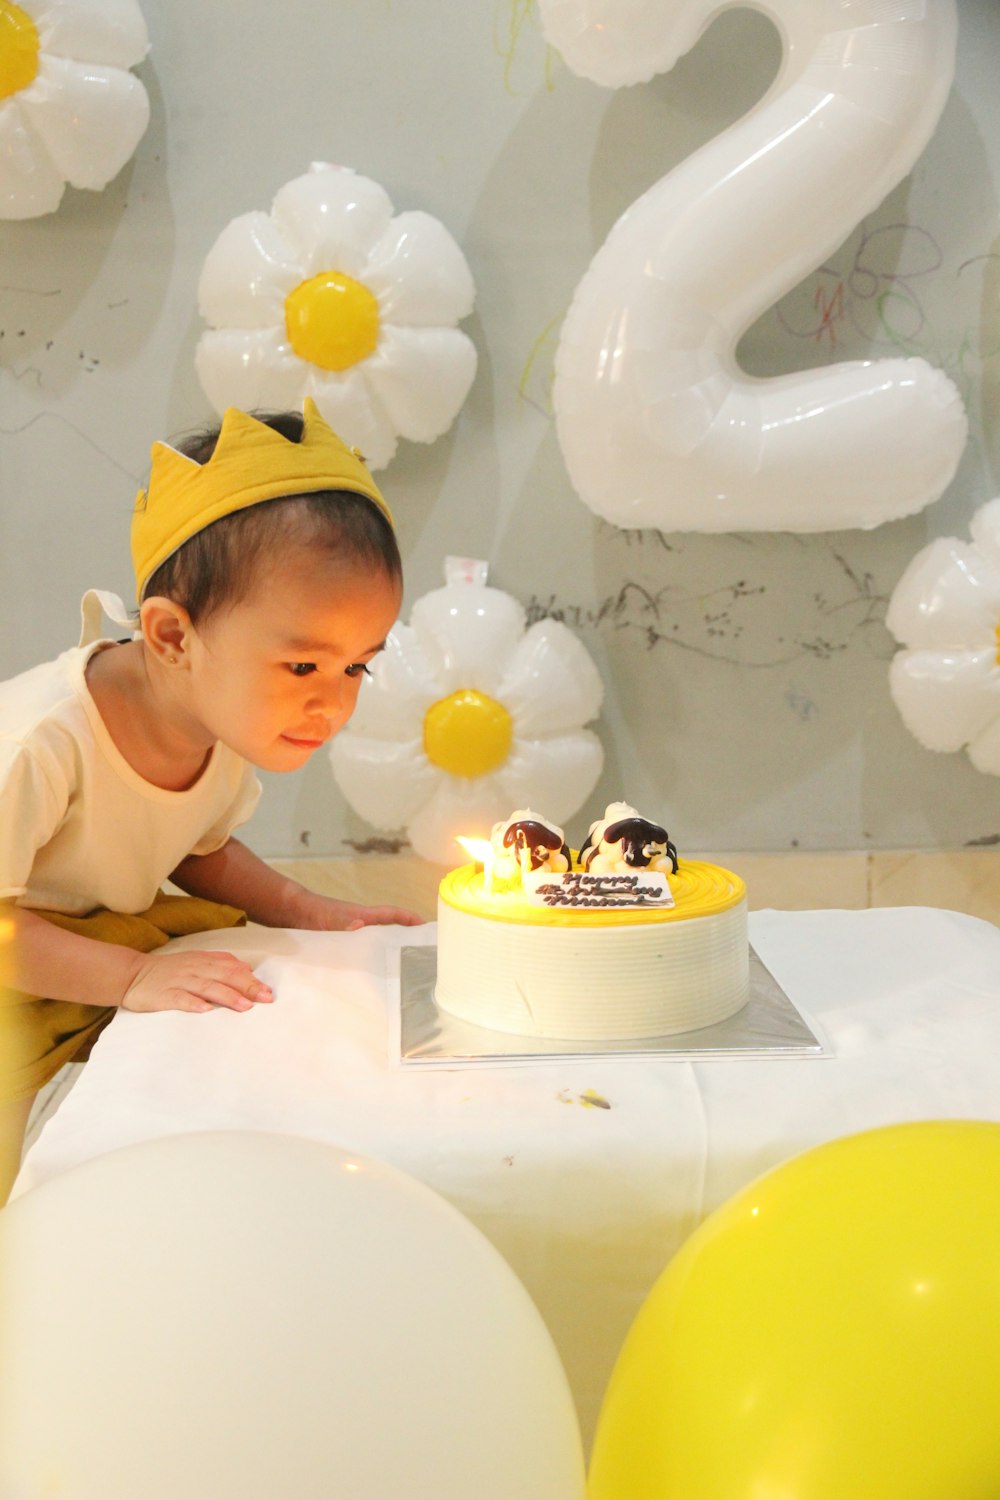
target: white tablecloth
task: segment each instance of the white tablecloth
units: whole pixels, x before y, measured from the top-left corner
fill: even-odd
[[[587,1444],[611,1367],[634,1313],[662,1268],[702,1217],[762,1171],[817,1143],[881,1124],[925,1118],[966,1117],[1000,1120],[1000,929],[974,918],[938,910],[906,908],[855,912],[758,913],[751,916],[751,939],[760,956],[833,1053],[821,1059],[688,1062],[604,1059],[447,1071],[391,1065],[386,1008],[396,1000],[386,976],[388,947],[436,940],[434,926],[329,934],[248,929],[181,940],[176,946],[229,948],[252,960],[276,993],[275,1004],[245,1013],[118,1015],[99,1041],[80,1079],[26,1156],[14,1194],[105,1151],[169,1133],[221,1129],[280,1131],[326,1140],[387,1160],[440,1192],[479,1226],[508,1260],[534,1298],[563,1356]]]

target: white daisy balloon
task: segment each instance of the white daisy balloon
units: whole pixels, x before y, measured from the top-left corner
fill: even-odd
[[[27,219],[55,211],[67,186],[100,190],[116,175],[134,151],[149,121],[149,98],[141,82],[128,71],[145,57],[150,44],[143,16],[134,0],[0,0],[0,218]]]
[[[362,690],[353,719],[330,745],[335,778],[351,807],[375,828],[406,828],[414,850],[425,859],[452,866],[461,859],[456,836],[488,837],[493,824],[516,808],[534,807],[559,824],[578,810],[594,787],[603,765],[603,750],[595,734],[582,726],[598,714],[604,692],[598,671],[580,641],[560,622],[545,619],[526,628],[525,610],[511,595],[485,585],[485,564],[449,558],[445,567],[446,585],[416,601],[409,625],[395,625]]]
[[[970,760],[981,771],[1000,776],[1000,498],[979,509],[971,521],[971,542],[939,537],[913,559],[893,593],[887,616],[888,628],[905,648],[894,657],[890,673],[891,693],[907,726],[921,743],[933,751],[956,751],[966,746]]]
[[[349,169],[315,162],[308,173],[281,187],[268,214],[257,210],[230,221],[208,254],[199,283],[199,308],[209,325],[196,350],[196,367],[205,393],[216,409],[299,408],[308,395],[343,439],[362,450],[371,469],[384,467],[394,456],[398,436],[428,443],[443,434],[456,419],[477,369],[475,345],[454,325],[471,311],[475,290],[470,270],[456,242],[440,222],[422,210],[395,214],[384,188]]]

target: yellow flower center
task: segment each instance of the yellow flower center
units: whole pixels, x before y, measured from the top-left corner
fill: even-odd
[[[321,368],[334,371],[344,370],[370,355],[376,348],[379,331],[379,308],[374,294],[360,282],[341,272],[327,271],[314,276],[295,287],[285,300],[285,317],[287,333],[293,349],[300,358]]]
[[[506,761],[511,747],[513,728],[510,714],[502,704],[477,690],[462,689],[433,704],[425,715],[423,736],[425,753],[431,762],[445,771],[468,778],[481,776],[497,768]]]
[[[39,59],[39,39],[37,29],[28,15],[11,0],[0,0],[0,100],[29,86],[37,76]]]

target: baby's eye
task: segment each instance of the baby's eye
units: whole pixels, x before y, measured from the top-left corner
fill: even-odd
[[[307,662],[297,662],[293,663],[289,663],[289,669],[294,676],[304,677],[316,671],[316,664]]]
[[[363,663],[356,663],[348,666],[345,670],[345,674],[350,678],[354,678],[363,673],[371,677],[371,673],[368,665]]]

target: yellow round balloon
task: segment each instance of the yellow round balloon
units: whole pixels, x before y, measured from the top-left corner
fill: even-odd
[[[32,18],[11,0],[0,0],[0,101],[30,86],[37,75],[39,63],[39,35]]]
[[[343,371],[371,355],[377,349],[380,324],[378,302],[374,295],[363,283],[338,271],[324,271],[298,284],[285,298],[285,323],[289,341],[295,353],[303,360],[330,371]]]
[[[1000,1123],[945,1121],[892,1126],[854,1135],[811,1150],[763,1176],[707,1218],[661,1275],[633,1324],[612,1375],[598,1424],[590,1473],[589,1500],[956,1500],[996,1500],[1000,1480]]]
[[[513,720],[504,705],[477,689],[461,689],[429,706],[425,715],[423,730],[424,751],[432,764],[455,775],[471,778],[485,775],[503,765],[510,752],[513,736]]]

